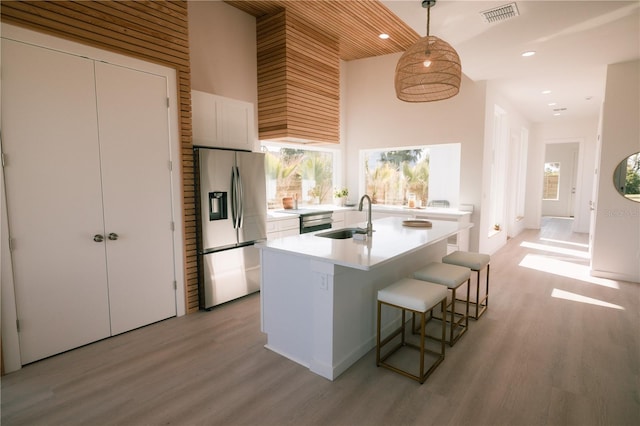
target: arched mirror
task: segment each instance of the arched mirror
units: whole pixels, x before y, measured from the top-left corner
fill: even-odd
[[[638,152],[621,161],[614,171],[613,181],[618,192],[626,198],[636,202],[640,202],[640,152]]]

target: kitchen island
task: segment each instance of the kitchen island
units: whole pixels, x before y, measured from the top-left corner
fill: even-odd
[[[430,228],[403,226],[403,218],[391,217],[373,221],[374,234],[366,240],[322,238],[312,233],[266,241],[257,245],[261,252],[261,330],[267,334],[267,348],[300,364],[332,381],[375,346],[377,291],[433,261],[439,261],[446,254],[447,238],[471,226],[455,222],[433,220]],[[386,330],[398,325],[398,313],[383,310],[382,322]]]

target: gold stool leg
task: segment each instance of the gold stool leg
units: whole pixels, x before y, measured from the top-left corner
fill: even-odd
[[[451,319],[451,326],[449,340],[449,345],[453,346],[462,335],[467,331],[469,323],[469,308],[470,286],[470,277],[466,283],[467,289],[466,300],[456,299],[456,294],[457,288],[452,288]],[[456,301],[465,302],[465,314],[456,314]],[[459,333],[455,335],[454,331],[459,328],[461,329]],[[460,320],[456,320],[456,315],[461,316]]]
[[[476,292],[475,314],[474,319],[478,319],[479,317],[479,308],[481,303],[480,286],[480,270],[477,270],[476,291]]]
[[[421,384],[425,382],[426,377],[424,373],[424,365],[425,343],[425,326],[426,328],[425,320],[426,312],[422,312],[420,316],[421,320],[421,325],[420,348],[420,371],[419,375],[420,379],[419,381]]]
[[[454,287],[452,290],[451,315],[451,320],[450,324],[451,324],[450,330],[449,343],[450,346],[453,346],[454,342],[454,329],[458,327],[457,326],[455,318],[455,312],[456,294],[456,290]],[[445,317],[446,319],[446,314]]]
[[[468,330],[469,320],[469,309],[470,289],[470,277],[467,281],[466,309],[465,314],[465,332],[467,328]]]
[[[445,351],[446,345],[446,321],[442,321],[441,341],[441,349],[442,357],[444,358]],[[446,312],[446,298],[441,302],[441,306],[442,312]]]
[[[484,297],[481,297],[480,292],[480,286],[481,270],[477,270],[477,295],[476,300],[475,315],[474,319],[479,319],[484,313],[488,307],[489,291],[489,282],[490,268],[490,264],[487,264],[487,268],[485,286],[485,293]]]
[[[381,329],[381,303],[379,300],[377,303],[377,328],[376,349],[376,366],[380,366],[380,356],[381,346],[380,348],[381,339],[380,335]]]
[[[485,303],[485,311],[488,307],[489,293],[489,280],[490,268],[490,264],[487,264],[486,286]]]

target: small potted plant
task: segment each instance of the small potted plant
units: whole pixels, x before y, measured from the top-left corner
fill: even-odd
[[[316,186],[309,190],[308,191],[308,196],[311,197],[311,202],[314,204],[319,204],[320,202],[320,192],[321,188],[318,186]]]
[[[349,189],[345,187],[341,189],[336,189],[334,192],[334,198],[338,199],[338,204],[340,205],[344,205],[349,194]]]

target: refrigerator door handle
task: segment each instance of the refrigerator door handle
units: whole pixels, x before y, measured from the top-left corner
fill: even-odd
[[[238,190],[238,183],[237,168],[234,166],[232,166],[231,192],[231,205],[233,226],[236,230],[238,227],[239,220]]]
[[[238,214],[238,228],[243,228],[244,210],[244,193],[241,174],[240,176],[239,168],[236,166],[237,179],[238,193],[237,191],[238,199],[238,207],[239,205]]]

